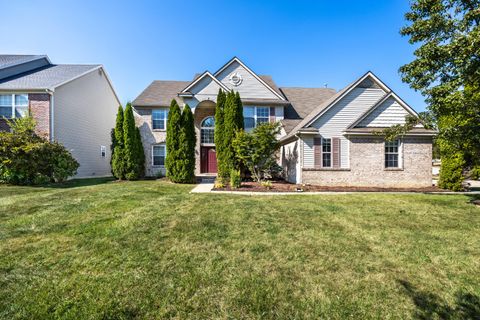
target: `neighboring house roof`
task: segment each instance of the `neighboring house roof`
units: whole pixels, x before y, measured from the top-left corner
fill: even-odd
[[[189,85],[190,81],[165,81],[155,80],[131,103],[135,106],[170,106],[171,100],[176,99],[179,103],[181,102],[178,98],[177,94],[182,91],[185,87]]]
[[[39,59],[48,59],[46,60],[50,62],[50,61],[46,55],[17,55],[8,54],[4,55],[0,55],[0,69],[8,68],[9,67],[20,64]]]
[[[51,65],[33,70],[17,75],[16,75],[0,80],[0,90],[34,90],[51,89],[70,81],[95,69],[101,68],[101,65]]]

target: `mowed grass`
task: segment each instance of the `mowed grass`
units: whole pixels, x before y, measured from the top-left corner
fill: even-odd
[[[114,182],[102,179],[69,182],[61,187],[0,187],[0,319],[242,319],[403,318],[478,319],[480,315],[480,208],[469,203],[470,197],[459,195],[387,194],[363,194],[299,196],[248,196],[213,194],[189,194],[192,185],[176,185],[163,181]]]

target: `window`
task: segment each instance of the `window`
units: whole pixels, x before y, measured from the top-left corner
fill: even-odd
[[[165,145],[154,145],[152,148],[152,156],[153,166],[164,166],[165,163],[166,149]]]
[[[214,117],[207,117],[202,121],[201,126],[201,143],[204,144],[214,144],[214,128],[215,124]]]
[[[268,107],[261,107],[247,106],[245,107],[244,108],[244,126],[247,131],[252,129],[258,125],[262,123],[268,123],[269,121],[269,114],[270,108]]]
[[[0,95],[0,117],[11,118],[20,117],[25,117],[28,113],[28,94],[9,94],[7,95]]]
[[[168,109],[156,109],[152,111],[152,127],[153,129],[166,130],[166,126],[168,117]]]
[[[385,144],[385,168],[399,168],[399,149],[400,143],[399,139],[394,141],[386,141]]]
[[[329,138],[322,138],[322,167],[331,167],[332,150],[331,139]]]
[[[100,149],[101,153],[101,157],[105,158],[106,156],[106,148],[105,146],[101,146]]]

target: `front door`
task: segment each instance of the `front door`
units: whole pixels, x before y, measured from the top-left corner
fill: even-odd
[[[216,152],[215,147],[201,147],[201,173],[217,173],[217,165]]]

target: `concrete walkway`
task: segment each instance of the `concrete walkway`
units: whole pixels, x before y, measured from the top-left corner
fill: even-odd
[[[210,193],[212,190],[214,186],[214,183],[199,183],[201,184],[197,184],[190,192],[191,193]]]

